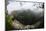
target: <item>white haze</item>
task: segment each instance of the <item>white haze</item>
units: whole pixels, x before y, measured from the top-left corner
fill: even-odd
[[[9,4],[7,6],[8,14],[12,14],[10,13],[15,10],[15,11],[18,10],[26,9],[30,9],[32,11],[36,13],[39,13],[43,11],[43,9],[41,8],[39,8],[39,6],[42,7],[42,3],[38,3],[28,2],[20,2],[22,3],[18,2],[14,1],[15,2],[9,1]],[[21,4],[22,4],[22,5],[21,6]]]

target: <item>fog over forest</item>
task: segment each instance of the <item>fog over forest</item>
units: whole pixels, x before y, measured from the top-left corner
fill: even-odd
[[[31,28],[40,28],[40,27],[43,28],[44,25],[44,3],[43,2],[31,2],[31,1],[28,2],[28,1],[25,0],[26,2],[23,2],[23,1],[17,1],[17,0],[8,0],[8,2],[7,2],[8,4],[7,5],[8,16],[9,16],[8,18],[10,17],[12,19],[8,21],[14,20],[12,21],[12,26],[13,26],[13,28],[15,28],[15,29],[28,29],[28,28],[31,29]],[[11,17],[10,16],[13,16],[13,18]],[[9,16],[9,15],[11,15]]]

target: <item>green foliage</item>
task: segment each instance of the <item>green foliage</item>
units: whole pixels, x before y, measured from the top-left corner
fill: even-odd
[[[6,18],[6,28],[9,29],[7,30],[12,29],[12,18],[14,17],[7,15]]]
[[[12,19],[13,17],[9,15],[8,16],[8,11],[6,9],[5,13],[6,25],[6,29],[8,30],[12,29]]]

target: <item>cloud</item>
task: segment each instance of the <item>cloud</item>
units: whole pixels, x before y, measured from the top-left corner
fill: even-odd
[[[9,1],[9,4],[7,6],[8,13],[10,13],[14,10],[20,10],[25,9],[29,9],[35,12],[39,12],[44,10],[38,7],[43,5],[41,4],[43,3],[39,3],[27,2],[19,2],[13,1],[15,2]]]

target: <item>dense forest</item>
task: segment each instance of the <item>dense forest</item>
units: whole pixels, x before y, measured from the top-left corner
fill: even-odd
[[[20,11],[14,11],[11,13],[11,15],[8,14],[8,11],[6,11],[6,27],[9,30],[9,29],[19,29],[20,28],[20,29],[28,29],[28,28],[30,29],[33,28],[31,25],[33,25],[34,26],[34,28],[43,28],[44,27],[44,15],[40,17],[40,16],[38,16],[37,17],[32,13],[33,12],[28,9],[28,10],[24,10],[22,11],[20,10]],[[19,25],[18,26],[19,28],[16,28],[15,26],[12,25],[12,23],[14,23],[14,22],[18,24],[19,23]],[[21,25],[22,26],[22,28],[21,27],[19,27],[19,25]],[[26,28],[23,28],[23,27],[26,27]],[[16,25],[15,23],[14,25]],[[11,15],[13,15],[11,16]],[[35,27],[35,26],[37,26]],[[27,27],[29,27],[27,28]],[[20,11],[21,11],[21,12]],[[17,22],[16,22],[17,21]],[[15,27],[15,28],[14,28]],[[30,27],[30,28],[29,28]]]

